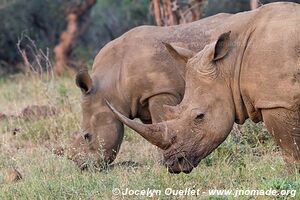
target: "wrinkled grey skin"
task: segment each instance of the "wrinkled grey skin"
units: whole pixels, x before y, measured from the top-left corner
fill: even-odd
[[[86,159],[89,155],[96,163],[111,163],[115,158],[122,142],[124,131],[123,123],[118,120],[105,103],[105,99],[109,100],[122,114],[131,119],[138,118],[144,123],[155,123],[163,121],[167,119],[163,105],[177,105],[182,99],[184,92],[185,80],[184,82],[185,62],[177,61],[170,56],[162,41],[170,43],[176,50],[187,56],[191,55],[204,47],[207,43],[211,42],[210,32],[217,28],[223,20],[230,16],[230,14],[219,14],[193,23],[169,27],[142,26],[133,29],[122,36],[106,45],[95,58],[91,75],[84,71],[77,74],[76,81],[77,85],[82,91],[82,114],[83,112],[82,132],[74,141],[67,153],[80,167],[84,167]]]
[[[234,122],[241,124],[248,118],[255,122],[264,121],[268,130],[274,137],[281,148],[286,160],[291,163],[300,165],[300,80],[300,5],[293,3],[274,3],[262,7],[254,11],[236,14],[224,21],[224,27],[217,31],[219,35],[215,41],[205,46],[205,48],[187,61],[186,80],[186,85],[184,97],[181,103],[173,108],[173,120],[155,124],[145,125],[131,120],[123,116],[115,109],[110,107],[118,115],[119,119],[138,132],[150,142],[164,150],[163,154],[169,171],[173,173],[189,173],[197,166],[201,159],[207,156],[225,140],[232,128]],[[185,56],[173,49],[171,54],[181,58]]]

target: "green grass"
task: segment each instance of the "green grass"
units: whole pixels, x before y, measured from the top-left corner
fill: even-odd
[[[73,162],[64,157],[60,157],[53,154],[50,149],[57,144],[64,145],[68,144],[72,132],[80,129],[81,114],[80,105],[80,92],[76,87],[73,80],[69,77],[47,80],[34,77],[21,76],[0,80],[0,112],[16,114],[28,105],[52,105],[59,109],[58,114],[49,118],[35,120],[13,119],[0,122],[0,170],[15,166],[21,173],[24,179],[15,183],[5,183],[3,179],[6,174],[0,173],[0,199],[87,199],[91,198],[100,199],[196,199],[200,197],[182,196],[167,196],[162,194],[151,198],[140,196],[112,196],[112,189],[117,188],[123,190],[127,188],[137,190],[148,189],[159,189],[163,191],[167,188],[179,189],[192,188],[207,191],[211,189],[256,189],[267,190],[271,188],[279,190],[288,189],[297,190],[297,199],[300,199],[300,176],[285,164],[281,156],[280,151],[261,124],[255,125],[249,122],[242,126],[236,127],[233,132],[223,144],[208,157],[204,159],[196,169],[188,175],[182,174],[177,175],[169,174],[160,163],[161,155],[157,149],[131,130],[126,128],[125,138],[115,163],[121,163],[127,161],[132,161],[127,165],[120,165],[101,171],[92,168],[86,171],[80,171]],[[211,196],[204,199],[234,199],[233,196],[223,197]],[[239,199],[250,199],[250,196],[240,196]],[[11,134],[15,128],[19,129],[16,135]],[[268,197],[262,196],[257,199],[265,199]]]

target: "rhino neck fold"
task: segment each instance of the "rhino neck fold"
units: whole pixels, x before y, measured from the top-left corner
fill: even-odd
[[[248,117],[247,110],[245,105],[243,99],[240,86],[241,78],[240,74],[242,66],[244,54],[248,44],[250,38],[255,29],[251,28],[250,28],[244,33],[238,35],[241,36],[241,45],[236,45],[235,52],[236,50],[236,58],[234,64],[233,74],[232,89],[233,98],[235,109],[235,122],[239,124],[243,124]]]

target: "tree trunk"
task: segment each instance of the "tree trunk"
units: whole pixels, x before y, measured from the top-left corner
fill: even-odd
[[[203,0],[189,0],[191,15],[192,13],[192,21],[196,21],[202,18],[202,12]]]
[[[96,0],[83,0],[83,1],[79,6],[77,5],[66,9],[66,15],[67,27],[65,31],[61,33],[60,37],[60,41],[59,43],[54,49],[55,58],[54,71],[57,75],[60,75],[66,72],[68,73],[76,70],[75,68],[70,65],[70,56],[75,45],[75,43],[79,35],[83,32],[84,24],[80,22],[81,18],[87,13],[96,2]]]
[[[152,0],[153,10],[154,17],[156,22],[156,25],[161,26],[163,25],[161,17],[161,11],[160,4],[160,0]]]
[[[152,13],[158,26],[167,26],[176,25],[182,23],[190,22],[195,21],[201,19],[202,15],[202,11],[203,1],[205,0],[188,0],[188,3],[180,7],[177,0],[153,0],[151,1],[152,9]]]
[[[259,4],[258,6],[258,0],[250,0],[250,6],[251,10],[253,10],[257,8],[258,8]]]
[[[165,18],[165,23],[163,23],[167,26],[175,25],[178,24],[176,21],[173,13],[171,0],[163,0],[163,7]]]
[[[57,75],[61,75],[63,72],[68,71],[73,71],[72,67],[69,66],[69,57],[70,55],[76,39],[78,30],[77,23],[77,16],[72,13],[67,16],[67,30],[62,33],[60,37],[60,43],[54,48],[55,58],[56,62],[55,60],[54,70]]]

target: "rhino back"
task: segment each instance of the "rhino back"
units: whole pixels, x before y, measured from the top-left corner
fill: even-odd
[[[94,61],[92,75],[99,85],[100,90],[107,96],[112,96],[125,99],[130,102],[137,98],[141,102],[154,95],[171,91],[176,91],[182,95],[184,91],[184,81],[183,76],[184,64],[181,64],[172,59],[162,43],[163,42],[172,43],[196,51],[201,50],[205,45],[211,41],[210,31],[216,29],[223,23],[220,22],[232,15],[229,14],[220,14],[192,23],[169,27],[141,26],[133,29],[124,34],[120,37],[109,43],[99,52]]]

